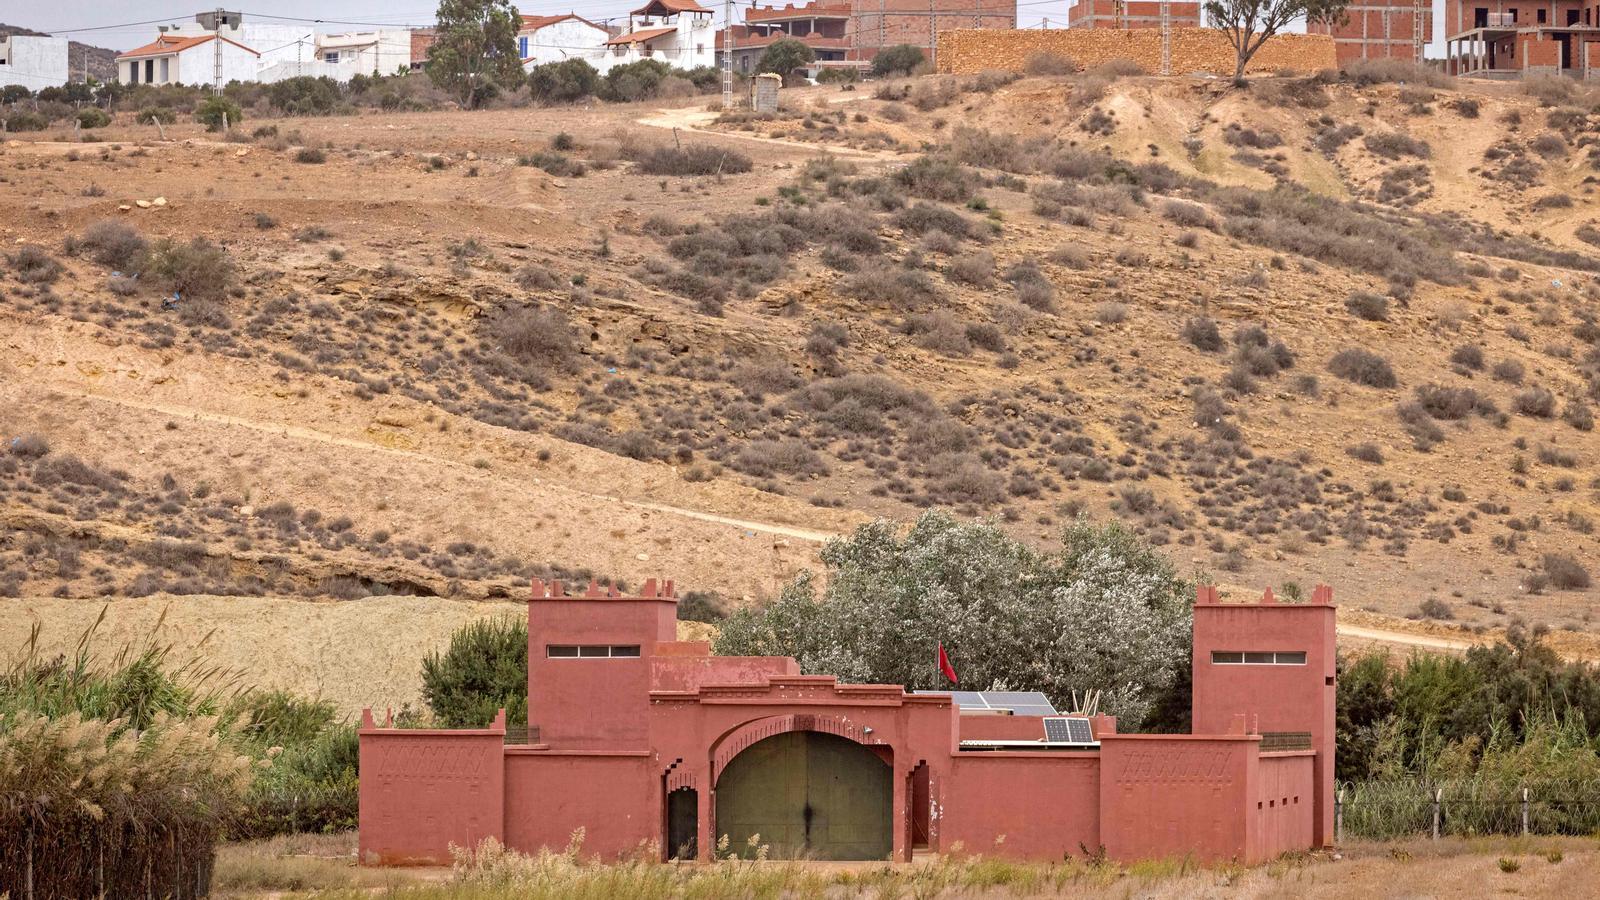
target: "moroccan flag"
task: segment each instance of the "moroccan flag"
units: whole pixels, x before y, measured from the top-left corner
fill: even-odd
[[[958,680],[957,675],[941,642],[938,645],[937,658],[938,666],[941,673],[953,684],[958,684]]]

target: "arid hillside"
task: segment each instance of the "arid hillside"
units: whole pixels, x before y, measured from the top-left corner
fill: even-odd
[[[1600,400],[1599,100],[1570,85],[1395,85],[1280,77],[1238,91],[1217,82],[1092,74],[1051,78],[947,77],[790,91],[776,116],[636,105],[248,120],[225,140],[192,124],[138,125],[128,116],[80,140],[8,141],[0,151],[4,267],[0,282],[0,596],[81,598],[170,595],[344,599],[397,594],[470,600],[516,596],[529,577],[677,578],[701,614],[769,594],[814,557],[821,541],[873,516],[907,517],[932,504],[999,519],[1020,536],[1046,542],[1072,516],[1119,517],[1190,568],[1235,584],[1294,592],[1321,580],[1370,622],[1438,634],[1502,628],[1513,616],[1582,634],[1594,628],[1600,459],[1590,408]]]

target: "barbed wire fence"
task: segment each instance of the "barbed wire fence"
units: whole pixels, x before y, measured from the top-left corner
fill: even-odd
[[[1524,783],[1463,779],[1432,782],[1418,780],[1346,782],[1337,787],[1335,801],[1335,840],[1362,839],[1380,840],[1418,836],[1531,835],[1588,835],[1600,832],[1600,780],[1543,780]]]

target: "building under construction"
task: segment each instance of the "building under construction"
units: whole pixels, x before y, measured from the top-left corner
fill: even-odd
[[[1161,28],[1165,20],[1172,28],[1197,27],[1201,24],[1200,4],[1196,2],[1164,2],[1160,0],[1078,0],[1068,11],[1068,27],[1092,29],[1126,29]]]
[[[1307,33],[1330,35],[1334,39],[1336,59],[1340,65],[1353,60],[1372,59],[1397,59],[1419,61],[1423,59],[1426,45],[1432,39],[1433,17],[1431,0],[1413,0],[1406,2],[1375,0],[1359,1],[1346,6],[1346,19],[1337,25],[1308,24]]]

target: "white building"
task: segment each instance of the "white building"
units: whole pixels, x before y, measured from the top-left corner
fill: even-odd
[[[652,0],[648,5],[630,13],[627,33],[613,37],[607,43],[610,52],[608,68],[645,59],[655,59],[677,68],[686,69],[715,65],[715,34],[712,10],[700,6],[693,0]]]
[[[274,82],[298,76],[327,77],[346,83],[353,75],[391,75],[410,70],[412,58],[411,32],[407,29],[386,29],[376,31],[329,34],[306,34],[293,59],[263,59],[263,65],[256,79],[265,82]]]
[[[20,85],[34,91],[48,87],[58,87],[68,83],[68,39],[45,36],[14,35],[9,37],[0,37],[0,86]]]
[[[229,39],[212,35],[181,37],[163,34],[150,44],[119,54],[116,60],[118,82],[129,84],[168,84],[209,85],[218,79],[220,67],[220,82],[224,85],[231,81],[250,81],[256,77],[260,54],[248,47]]]
[[[541,16],[522,15],[522,24],[517,37],[518,53],[526,70],[538,65],[576,58],[584,59],[602,72],[610,66],[607,42],[612,36],[608,30],[573,13],[563,15]]]

